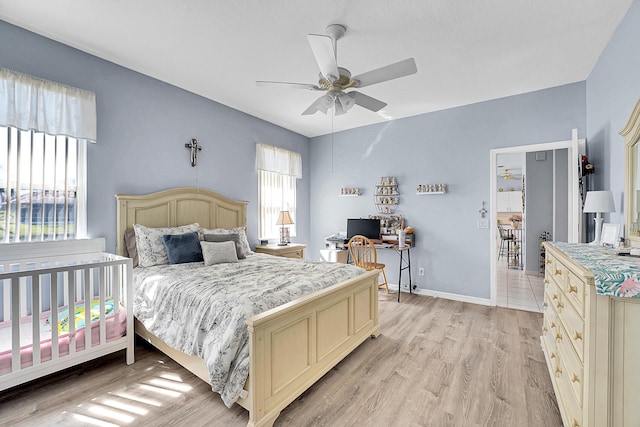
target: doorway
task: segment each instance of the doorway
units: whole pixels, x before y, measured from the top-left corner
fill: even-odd
[[[578,169],[580,153],[584,152],[584,140],[577,140],[577,130],[573,130],[572,140],[521,146],[490,150],[491,175],[490,208],[491,303],[495,305],[531,311],[543,311],[543,260],[541,262],[540,243],[544,231],[560,241],[580,242],[581,216],[581,205],[578,182]],[[512,212],[498,211],[504,208],[505,190],[512,193],[508,196],[517,199],[521,189],[521,207],[511,207]],[[503,241],[505,235],[500,233],[500,228],[508,229],[507,242]],[[520,164],[506,163],[507,159],[520,159]],[[511,222],[511,217],[521,217],[517,225]],[[512,169],[505,173],[506,165]]]

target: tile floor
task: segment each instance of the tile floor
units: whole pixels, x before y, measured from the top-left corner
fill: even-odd
[[[505,256],[501,257],[497,263],[497,306],[506,307],[528,311],[543,312],[543,305],[544,285],[542,276],[528,275],[522,269],[508,268]]]

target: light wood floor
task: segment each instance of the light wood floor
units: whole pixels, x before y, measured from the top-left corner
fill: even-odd
[[[368,340],[286,409],[275,422],[277,426],[561,426],[561,421],[539,340],[542,314],[503,308],[494,308],[416,295],[403,295],[401,304],[395,302],[396,295],[380,292],[381,336]],[[136,363],[127,367],[121,352],[30,384],[0,393],[0,424],[14,426],[89,425],[211,426],[245,426],[248,419],[247,412],[236,404],[229,410],[206,384],[157,351],[140,344],[136,348]]]

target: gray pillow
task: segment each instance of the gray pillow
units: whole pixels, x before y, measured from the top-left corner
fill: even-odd
[[[203,262],[203,256],[199,236],[197,232],[176,235],[163,235],[163,243],[166,249],[168,258],[170,264],[175,264],[195,262]]]
[[[236,252],[238,260],[246,258],[241,245],[240,235],[234,233],[230,234],[204,234],[204,241],[211,242],[218,242],[233,241],[236,248]]]
[[[133,267],[137,267],[139,263],[137,251],[136,244],[135,234],[133,229],[129,229],[125,231],[124,237],[126,252],[126,256],[133,259]]]
[[[219,242],[209,242],[203,241],[201,243],[205,266],[223,263],[237,263],[238,261],[235,244],[233,241]]]

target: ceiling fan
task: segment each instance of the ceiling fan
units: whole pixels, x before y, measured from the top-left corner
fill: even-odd
[[[320,70],[318,84],[311,84],[267,81],[256,81],[257,86],[276,86],[327,92],[312,103],[302,114],[310,115],[320,111],[326,114],[329,109],[333,108],[336,115],[344,114],[356,104],[371,111],[376,112],[385,107],[386,103],[354,90],[346,91],[348,89],[364,87],[417,73],[416,61],[411,58],[395,63],[352,77],[348,69],[337,66],[337,41],[346,33],[346,29],[343,25],[333,24],[326,28],[326,35],[308,34],[308,40]]]

